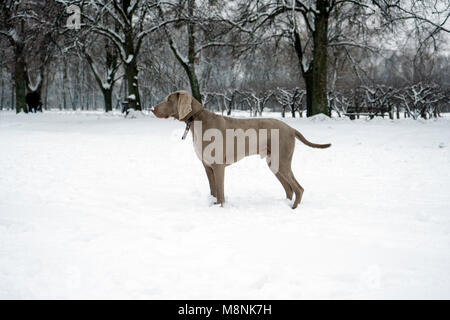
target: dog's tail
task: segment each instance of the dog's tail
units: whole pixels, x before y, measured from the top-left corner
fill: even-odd
[[[316,144],[309,141],[298,131],[294,129],[296,138],[297,138],[306,145],[313,148],[327,148],[331,146],[331,144]]]

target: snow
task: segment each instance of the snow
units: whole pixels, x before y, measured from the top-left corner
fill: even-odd
[[[29,81],[29,85],[30,91],[34,92],[35,91],[36,91],[40,84],[42,80],[41,76],[39,73],[36,78],[36,80],[34,84],[32,82],[30,78]]]
[[[131,109],[128,109],[126,117],[132,119],[136,118],[140,118],[145,117],[144,113],[142,111],[133,109],[129,108]]]
[[[318,122],[329,121],[330,119],[330,117],[322,113],[315,115],[310,117],[308,120],[314,122]]]
[[[127,9],[127,13],[130,14],[135,8],[138,3],[139,2],[135,0],[133,1],[132,1]]]
[[[8,33],[9,33],[10,37],[12,38],[14,42],[19,42],[20,40],[20,38],[16,30],[17,29],[10,29]]]
[[[318,117],[319,121],[307,119],[284,119],[315,143],[334,143],[330,149],[316,150],[297,142],[292,169],[306,191],[298,209],[292,210],[281,186],[262,160],[255,156],[228,167],[225,180],[226,204],[224,208],[213,205],[203,167],[197,159],[190,139],[181,140],[185,125],[177,121],[158,119],[150,115],[134,119],[126,119],[116,113],[48,112],[41,114],[18,114],[0,111],[0,251],[0,298],[147,298],[151,299],[244,298],[260,299],[345,298],[450,298],[450,177],[450,118],[426,121],[377,119],[356,121]]]
[[[130,54],[132,55],[129,55],[125,61],[126,64],[130,64],[132,61],[134,57],[134,55]]]
[[[128,97],[128,99],[133,101],[136,100],[136,95],[134,94],[130,94]]]

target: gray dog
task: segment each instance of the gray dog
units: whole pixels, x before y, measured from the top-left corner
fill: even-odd
[[[296,138],[312,148],[328,148],[332,144],[317,144],[309,142],[302,134],[282,121],[274,119],[239,119],[217,115],[204,109],[201,104],[186,91],[178,91],[172,93],[163,101],[154,107],[152,111],[158,118],[167,118],[171,117],[186,122],[186,129],[183,140],[189,130],[192,132],[196,154],[203,163],[209,182],[211,195],[217,198],[217,204],[224,204],[224,175],[225,167],[249,155],[258,154],[266,159],[270,167],[276,149],[278,156],[278,166],[276,170],[271,169],[284,188],[287,198],[292,200],[294,192],[296,197],[292,208],[296,209],[301,200],[304,190],[293,175],[291,168],[291,164],[294,151]],[[213,158],[204,156],[204,152],[211,142],[203,140],[204,135],[209,129],[221,133],[223,138],[231,130],[247,131],[249,129],[259,132],[264,130],[277,132],[277,141],[272,141],[274,136],[255,135],[256,140],[253,149],[249,137],[245,136],[245,150],[239,155],[237,137],[233,137],[234,141],[227,140],[218,144],[222,149],[215,151]],[[195,121],[194,129],[190,124]],[[261,142],[265,142],[263,148]]]

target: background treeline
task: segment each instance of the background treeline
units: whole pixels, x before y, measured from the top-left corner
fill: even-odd
[[[284,115],[303,116],[321,113],[354,117],[361,115],[395,117],[429,118],[450,110],[449,18],[450,8],[448,1],[353,1],[311,0],[307,1],[277,0],[196,0],[151,1],[137,0],[91,0],[87,1],[49,0],[0,0],[0,108],[27,112],[26,93],[39,93],[43,109],[86,110],[102,109],[109,111],[122,108],[147,109],[175,90],[187,89],[208,108],[232,114],[232,110],[245,110],[258,117],[265,110],[279,110]],[[81,28],[72,28],[66,23],[76,23],[79,11]]]

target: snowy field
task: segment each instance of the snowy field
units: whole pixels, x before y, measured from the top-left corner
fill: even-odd
[[[312,142],[334,144],[329,150],[312,149],[297,141],[292,170],[305,190],[299,209],[292,210],[281,186],[262,160],[254,156],[227,168],[225,180],[226,205],[223,209],[212,204],[206,175],[194,152],[191,140],[181,141],[184,123],[147,116],[134,119],[100,113],[57,113],[17,115],[11,112],[0,112],[0,298],[88,298],[203,299],[250,298],[254,299],[427,298],[450,298],[450,118],[426,121],[375,119],[371,121],[315,118],[311,119],[284,119],[298,129]]]

